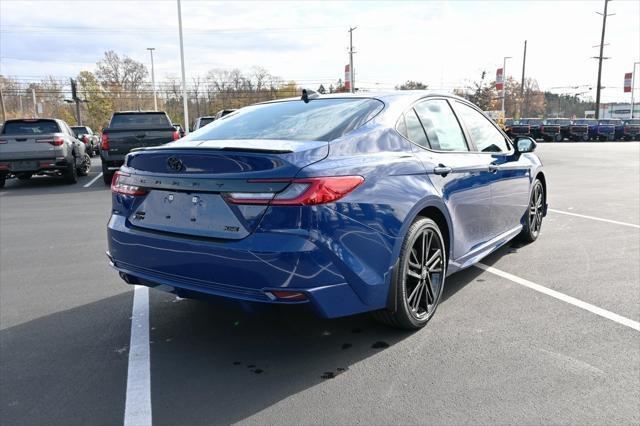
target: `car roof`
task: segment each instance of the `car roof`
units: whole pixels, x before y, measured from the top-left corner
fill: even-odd
[[[160,111],[149,110],[145,111],[117,111],[113,113],[114,115],[123,114],[167,114],[163,111]]]

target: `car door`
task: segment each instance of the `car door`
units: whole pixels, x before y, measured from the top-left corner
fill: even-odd
[[[407,138],[415,144],[414,149],[415,153],[424,165],[426,173],[432,184],[441,195],[450,215],[453,226],[452,248],[454,260],[459,259],[488,240],[489,233],[491,201],[490,182],[492,177],[490,173],[486,156],[472,151],[464,133],[448,101],[443,98],[428,98],[418,103],[403,115]]]
[[[489,161],[489,167],[493,175],[491,186],[491,233],[494,237],[518,227],[525,212],[528,204],[531,174],[530,169],[530,163],[522,156],[516,153],[508,139],[498,128],[495,123],[474,107],[462,101],[456,101],[454,106],[457,114],[467,131],[471,140],[473,149]]]

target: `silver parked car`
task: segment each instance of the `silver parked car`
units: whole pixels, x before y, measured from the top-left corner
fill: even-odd
[[[74,133],[64,120],[45,118],[35,118],[33,119],[15,119],[6,121],[0,133],[0,187],[3,187],[8,177],[15,177],[22,180],[28,179],[35,175],[62,175],[68,183],[76,183],[78,176],[88,175],[91,165],[91,160],[86,151],[85,144],[77,139]]]

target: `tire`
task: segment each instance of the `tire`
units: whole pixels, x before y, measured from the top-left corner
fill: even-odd
[[[524,225],[519,237],[520,241],[526,244],[533,242],[538,238],[541,229],[545,206],[546,196],[542,182],[538,179],[536,179],[533,184],[529,203],[524,216]]]
[[[554,141],[557,142],[562,142],[563,140],[563,138],[561,134],[556,134],[554,137]]]
[[[589,137],[588,134],[584,134],[582,137],[582,141],[585,142],[589,141]]]
[[[0,188],[4,188],[6,181],[6,176],[4,175],[0,175]]]
[[[429,218],[418,217],[410,227],[403,242],[396,270],[392,277],[394,281],[391,290],[396,292],[395,296],[396,304],[395,310],[382,310],[373,313],[374,317],[379,321],[397,328],[416,330],[424,327],[434,314],[440,301],[443,290],[446,273],[447,255],[444,240],[437,224]]]
[[[102,162],[102,166],[103,180],[106,186],[107,185],[111,185],[111,182],[113,178],[114,172],[109,171],[107,167]]]
[[[82,163],[80,167],[79,166],[77,172],[78,176],[86,176],[89,174],[91,167],[91,159],[89,155],[88,154],[84,154]]]
[[[72,161],[67,167],[63,173],[64,178],[67,183],[69,184],[73,184],[77,183],[78,179],[78,175],[75,156],[72,159]]]
[[[21,173],[16,175],[16,177],[20,180],[24,180],[22,181],[29,180],[32,176],[33,174],[29,172],[25,173]]]

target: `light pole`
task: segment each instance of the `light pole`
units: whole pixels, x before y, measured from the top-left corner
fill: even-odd
[[[183,40],[182,25],[181,12],[181,4],[180,0],[177,0],[178,15],[179,33],[180,48],[181,66],[182,79],[183,99],[184,123],[183,127],[185,131],[185,135],[189,133],[189,125],[188,104],[186,84],[185,71],[184,55]]]
[[[503,60],[503,80],[502,101],[502,108],[501,108],[503,115],[503,119],[506,114],[505,109],[506,88],[506,61],[507,59],[511,59],[513,57],[504,57]]]
[[[353,52],[354,54],[353,45],[353,31],[358,27],[350,27],[349,32],[350,43],[349,46],[349,51],[350,73],[350,91],[351,93],[355,93],[355,87],[354,80],[355,74],[353,66]]]
[[[155,81],[154,63],[153,56],[153,52],[156,48],[148,48],[146,49],[150,51],[151,63],[151,73],[153,90],[154,98],[154,110],[156,111],[158,110],[157,97]]]
[[[631,92],[631,119],[635,118],[634,117],[634,100],[635,80],[635,75],[636,65],[640,65],[640,62],[634,62],[633,67],[632,73]]]

